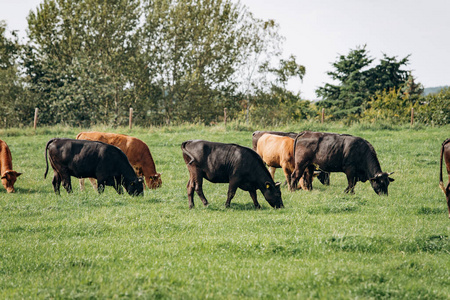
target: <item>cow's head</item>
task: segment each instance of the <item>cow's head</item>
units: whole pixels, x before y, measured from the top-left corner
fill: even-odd
[[[375,192],[379,195],[388,195],[388,187],[390,182],[394,181],[394,179],[388,176],[394,173],[393,172],[389,173],[383,172],[384,173],[379,173],[374,176],[374,177],[370,179],[370,182]]]
[[[8,193],[12,193],[15,192],[14,185],[14,184],[19,176],[22,174],[12,170],[8,170],[10,171],[6,171],[1,177],[2,183]]]
[[[276,208],[280,208],[284,207],[281,196],[280,184],[279,182],[275,183],[267,181],[266,183],[265,181],[265,189],[263,190],[263,194],[266,200],[272,207]]]
[[[154,189],[158,188],[162,185],[161,174],[162,173],[156,173],[155,175],[146,177],[146,183],[149,189]]]
[[[136,179],[128,183],[126,187],[127,192],[132,196],[144,196],[143,179],[142,177],[136,177]]]
[[[323,171],[315,171],[314,173],[314,177],[317,174],[317,177],[322,184],[325,185],[330,185],[330,174],[326,172]],[[317,172],[319,173],[315,173]]]

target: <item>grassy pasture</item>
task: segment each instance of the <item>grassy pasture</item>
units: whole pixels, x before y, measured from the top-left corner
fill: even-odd
[[[291,194],[284,185],[282,192],[285,209],[273,210],[258,191],[258,199],[263,209],[255,210],[249,194],[239,189],[229,209],[225,209],[227,185],[204,182],[204,192],[211,205],[205,209],[195,194],[195,209],[189,210],[186,193],[188,174],[181,155],[180,145],[182,141],[196,138],[240,144],[251,147],[251,131],[261,128],[184,126],[161,128],[110,129],[94,128],[133,135],[147,143],[155,160],[158,172],[162,172],[163,185],[159,190],[146,191],[144,197],[119,196],[110,186],[99,196],[88,184],[85,193],[79,190],[77,180],[73,178],[74,194],[68,195],[63,188],[60,196],[54,195],[51,183],[52,173],[44,180],[43,175],[45,170],[44,149],[46,142],[53,137],[75,137],[80,128],[40,128],[36,133],[28,129],[0,130],[0,138],[7,142],[12,152],[14,169],[24,173],[16,182],[16,194],[7,194],[4,188],[0,186],[0,298],[164,298],[187,299],[210,298],[256,298],[260,299],[287,298],[450,299],[450,225],[444,196],[438,186],[439,155],[441,142],[449,136],[450,127],[430,128],[389,127],[356,125],[349,128],[338,125],[297,124],[290,127],[270,128],[287,131],[300,131],[306,128],[357,135],[366,139],[375,146],[383,171],[396,171],[387,197],[380,197],[374,193],[368,182],[357,184],[354,195],[343,194],[346,184],[345,174],[332,173],[330,186],[326,187],[314,180],[312,192],[297,191]],[[285,181],[279,169],[276,174],[278,181]]]

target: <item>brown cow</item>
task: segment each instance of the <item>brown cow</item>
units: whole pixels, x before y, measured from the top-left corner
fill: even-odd
[[[156,172],[156,167],[149,149],[147,145],[142,141],[133,137],[121,134],[98,132],[82,132],[77,135],[76,139],[83,140],[99,141],[116,146],[124,152],[135,171],[138,176],[142,176],[145,178],[145,182],[148,188],[155,189],[162,185],[161,174]],[[84,184],[84,180],[80,178],[80,185],[83,190]]]
[[[254,151],[257,151],[257,145],[259,140],[263,135],[268,134],[273,134],[273,135],[289,137],[293,139],[297,137],[298,133],[292,132],[268,131],[254,131],[252,134],[252,147]],[[306,190],[312,190],[312,182],[313,178],[311,176],[309,168],[306,174],[302,177],[300,181],[299,188]],[[324,185],[330,185],[330,174],[321,170],[316,170],[313,172],[313,176],[318,178],[320,182]],[[274,177],[275,169],[271,173],[272,177]]]
[[[3,185],[9,194],[15,192],[14,185],[18,177],[22,174],[12,170],[12,158],[10,150],[6,143],[0,139],[0,162],[1,180]]]
[[[293,154],[294,139],[288,136],[283,136],[266,133],[257,140],[256,151],[258,153],[269,168],[269,172],[274,180],[276,168],[282,168],[284,172],[290,191],[294,191],[295,189],[291,184],[291,175],[295,167],[295,162]],[[299,188],[306,190],[312,189],[306,183],[305,177],[311,177],[309,173],[303,176],[299,184]]]
[[[440,159],[440,181],[439,185],[440,187],[443,191],[446,196],[447,204],[448,205],[449,217],[450,219],[450,138],[444,141],[442,145]],[[448,182],[446,187],[444,187],[442,171],[442,166],[443,159],[444,157],[448,176]]]

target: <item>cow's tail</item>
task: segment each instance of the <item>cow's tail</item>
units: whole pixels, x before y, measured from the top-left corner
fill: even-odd
[[[55,140],[53,139],[52,139],[48,141],[46,145],[45,152],[46,168],[45,174],[44,175],[44,179],[46,178],[48,171],[48,158],[47,154],[48,150],[48,146]]]
[[[294,138],[293,152],[293,156],[295,160],[295,151],[298,138],[305,134],[306,131],[302,131],[304,132],[300,132],[299,135],[298,133],[295,139]]]
[[[192,161],[193,163],[195,159],[193,155],[188,151],[187,150],[185,146],[186,146],[186,144],[190,141],[186,141],[182,143],[181,148],[184,154],[186,154],[191,160],[186,164],[192,164]]]
[[[85,132],[81,132],[77,134],[76,139],[80,139],[80,136]]]
[[[445,194],[445,189],[443,181],[442,169],[443,163],[443,158],[444,148],[446,144],[450,142],[450,138],[444,141],[441,148],[440,161],[440,175],[439,179],[440,179],[439,185],[440,187],[443,191]]]

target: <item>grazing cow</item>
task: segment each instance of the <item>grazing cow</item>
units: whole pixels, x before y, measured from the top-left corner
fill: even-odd
[[[349,135],[330,133],[304,131],[298,135],[294,143],[295,168],[292,177],[293,185],[298,181],[306,168],[312,168],[316,166],[327,172],[343,172],[347,175],[348,185],[345,192],[354,193],[354,187],[358,180],[364,182],[369,180],[375,192],[380,195],[384,194],[388,195],[388,185],[395,179],[388,177],[393,173],[382,172],[376,153],[372,145],[362,138]]]
[[[83,140],[99,141],[116,146],[124,152],[137,175],[145,178],[146,185],[150,189],[156,189],[162,185],[161,174],[156,172],[156,167],[149,149],[147,145],[142,141],[133,137],[121,134],[98,132],[82,132],[77,135],[76,139]],[[83,190],[84,184],[84,179],[80,179],[80,185]],[[91,182],[96,183],[92,179]]]
[[[440,163],[440,181],[439,185],[440,187],[443,191],[446,196],[447,203],[448,207],[449,217],[450,219],[450,138],[444,141],[441,148]],[[445,188],[444,184],[442,172],[443,158],[444,158],[446,166],[448,177],[448,182]]]
[[[276,168],[282,168],[284,172],[290,191],[294,191],[295,189],[291,184],[291,175],[295,167],[294,162],[293,150],[294,140],[290,137],[286,136],[282,136],[270,134],[263,134],[259,139],[257,143],[257,147],[256,152],[258,153],[269,168],[269,171],[273,179]]]
[[[278,208],[283,207],[279,183],[275,183],[269,173],[262,160],[257,153],[248,148],[233,144],[227,144],[198,140],[190,140],[182,143],[181,148],[183,153],[183,157],[188,168],[190,176],[187,186],[188,199],[190,208],[194,208],[194,203],[193,198],[195,190],[205,206],[209,204],[203,193],[202,186],[204,178],[213,183],[229,183],[228,193],[225,206],[228,207],[238,188],[249,192],[254,204],[255,208],[260,208],[257,198],[256,190],[260,190],[269,204],[273,207]]]
[[[252,135],[252,144],[253,150],[257,151],[258,142],[261,137],[266,134],[270,134],[280,136],[289,137],[293,139],[297,137],[298,133],[291,132],[269,131],[255,131]],[[313,178],[310,173],[308,168],[307,173],[302,176],[299,184],[302,189],[307,190],[312,190],[312,182]],[[330,185],[330,174],[321,170],[317,170],[313,172],[313,176],[317,177],[323,185]],[[273,177],[274,176],[276,169],[271,170],[271,167],[268,167]]]
[[[14,185],[18,177],[22,174],[12,170],[12,158],[10,150],[6,143],[0,139],[0,164],[1,180],[3,185],[8,193],[12,193],[15,192]]]
[[[137,177],[125,154],[119,148],[105,143],[93,141],[55,138],[48,141],[45,149],[46,169],[44,176],[46,178],[48,171],[47,151],[50,158],[50,162],[54,171],[54,176],[52,182],[55,193],[59,195],[61,182],[68,193],[72,193],[71,176],[79,178],[96,178],[98,185],[98,192],[102,193],[106,185],[114,187],[119,194],[122,194],[122,185],[131,196],[143,195],[143,178]]]

